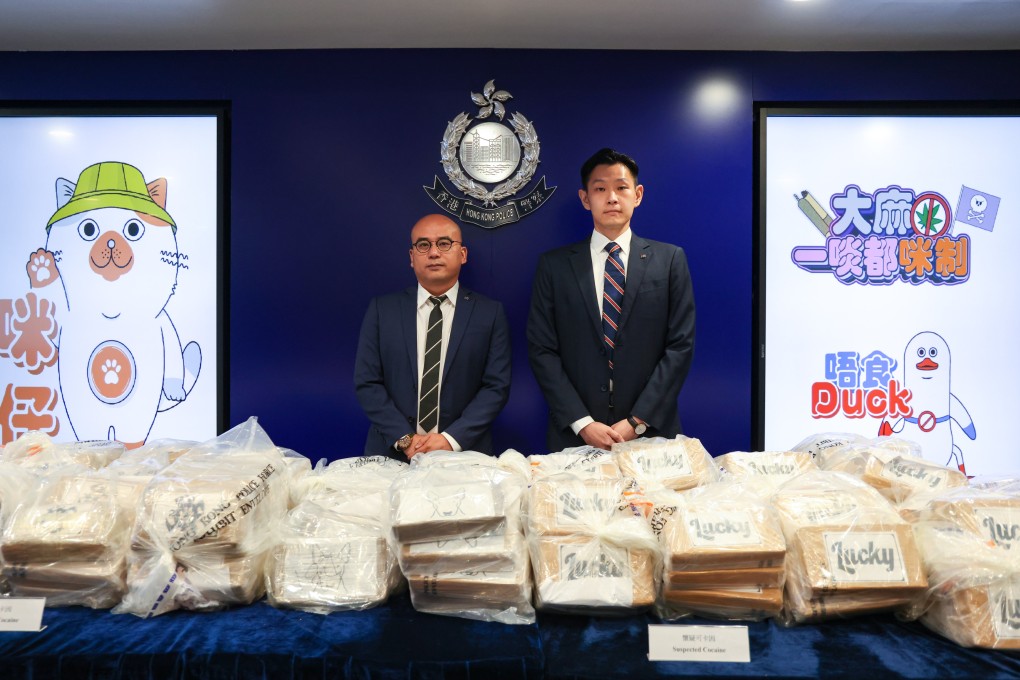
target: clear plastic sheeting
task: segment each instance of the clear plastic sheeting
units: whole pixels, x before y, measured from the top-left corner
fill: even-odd
[[[775,488],[802,474],[818,468],[810,454],[806,452],[794,451],[764,451],[760,452],[731,452],[718,457],[714,460],[723,472],[736,478],[756,477],[771,487]]]
[[[655,585],[659,564],[658,543],[640,508],[634,506],[625,498],[626,480],[587,478],[561,472],[533,482],[528,496],[526,524],[529,550],[536,583],[536,604],[541,609],[579,613],[609,612],[618,613],[638,611],[653,606],[656,593]]]
[[[144,491],[132,537],[128,574],[128,592],[114,613],[130,613],[147,618],[177,609],[210,610],[254,601],[264,593],[263,564],[266,553],[273,546],[276,526],[286,513],[288,490],[283,457],[254,418],[216,438],[194,447],[152,478]]]
[[[801,475],[781,487],[771,500],[779,516],[787,544],[785,600],[781,620],[788,625],[878,612],[903,610],[928,586],[911,528],[876,490],[854,477],[843,473],[818,470]]]
[[[979,489],[953,489],[931,500],[914,527],[930,585],[926,599],[910,614],[921,617],[922,624],[962,646],[1012,650],[1020,650],[1020,496],[1014,491]]]
[[[387,544],[386,528],[377,522],[362,522],[357,518],[347,517],[309,500],[301,503],[289,513],[279,530],[280,539],[270,552],[266,567],[267,597],[272,606],[292,608],[322,614],[334,611],[367,609],[382,604],[402,582],[396,561]]]
[[[646,493],[661,488],[677,491],[693,488],[714,481],[720,476],[711,456],[698,439],[679,435],[673,439],[658,437],[637,439],[614,445],[613,452],[623,475],[635,479]]]
[[[4,578],[13,595],[21,597],[46,597],[48,606],[82,605],[97,608],[109,608],[118,602],[125,589],[124,577],[129,521],[129,515],[119,506],[117,480],[84,468],[74,471],[69,467],[62,467],[62,473],[42,478],[41,485],[11,513],[0,536],[0,551]]]
[[[672,500],[664,496],[656,498],[653,523],[663,551],[662,595],[658,608],[660,616],[670,620],[689,614],[729,620],[758,620],[779,615],[783,602],[785,539],[778,518],[763,497],[761,480],[737,481],[729,478],[676,495]]]
[[[509,624],[527,624],[535,622],[531,575],[521,524],[521,504],[530,473],[520,454],[510,450],[497,459],[474,452],[435,452],[414,457],[410,467],[394,481],[389,493],[392,536],[401,570],[408,582],[413,607],[420,611]]]

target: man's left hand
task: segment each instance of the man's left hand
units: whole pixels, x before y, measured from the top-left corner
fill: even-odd
[[[623,441],[630,441],[636,439],[637,435],[633,428],[630,424],[627,419],[623,419],[612,425],[612,429],[619,433],[623,439]]]

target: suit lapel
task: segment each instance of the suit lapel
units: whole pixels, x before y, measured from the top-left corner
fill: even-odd
[[[646,240],[632,235],[631,244],[631,253],[628,260],[625,283],[625,292],[623,297],[620,321],[621,329],[625,326],[632,310],[639,290],[652,256],[652,249]]]
[[[443,377],[442,384],[444,384],[454,358],[469,325],[475,302],[472,292],[461,286],[454,315],[449,342],[447,347],[443,370]]]
[[[602,337],[601,323],[599,317],[599,307],[594,284],[593,264],[590,252],[590,240],[586,240],[575,245],[570,257],[570,261],[575,279],[580,290],[583,307],[586,311],[594,332],[598,338]]]
[[[419,374],[417,356],[417,287],[412,287],[407,289],[401,303],[401,327],[412,375],[414,376],[416,393],[418,388]]]

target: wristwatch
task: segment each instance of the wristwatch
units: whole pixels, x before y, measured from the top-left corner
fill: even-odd
[[[647,428],[647,424],[638,421],[632,416],[628,416],[627,420],[634,430],[636,435],[641,436],[646,432]]]
[[[412,441],[413,434],[408,433],[399,438],[394,447],[403,454],[410,445]]]

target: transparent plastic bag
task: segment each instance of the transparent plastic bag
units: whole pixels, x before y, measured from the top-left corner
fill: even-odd
[[[114,612],[148,617],[182,607],[199,611],[252,602],[264,593],[263,565],[265,554],[276,541],[276,526],[286,514],[288,494],[283,456],[253,418],[220,436],[190,449],[153,477],[144,490],[133,532],[128,571],[128,592]]]
[[[714,460],[722,471],[737,478],[756,477],[770,486],[775,488],[802,474],[818,468],[810,453],[801,451],[762,451],[760,452],[731,452],[718,457]]]
[[[441,455],[437,452],[416,463],[394,481],[390,491],[392,533],[401,570],[408,582],[412,603],[417,610],[472,619],[517,624],[534,623],[535,615],[531,602],[532,583],[521,527],[521,503],[527,480],[518,461],[507,466],[495,458],[478,459],[474,456],[445,452]]]
[[[11,513],[0,537],[0,560],[6,585],[16,597],[46,597],[48,606],[82,605],[97,608],[108,608],[117,603],[125,589],[124,572],[130,526],[129,515],[119,504],[118,482],[116,478],[83,468],[60,467],[39,480],[40,486]]]
[[[673,439],[658,437],[637,439],[613,445],[613,453],[623,475],[635,479],[646,492],[658,488],[663,488],[680,491],[715,481],[720,476],[711,456],[698,439],[679,435]]]
[[[279,540],[270,553],[266,565],[266,585],[268,599],[271,605],[324,614],[334,611],[367,609],[382,604],[402,582],[397,563],[387,544],[385,529],[376,522],[361,523],[355,519],[346,518],[310,501],[305,501],[292,510],[280,527]]]
[[[292,484],[291,498],[296,503],[311,501],[339,515],[372,522],[381,527],[388,527],[390,510],[389,501],[389,489],[398,476],[408,469],[408,464],[385,456],[366,456],[336,460],[324,467],[319,467],[302,476]]]
[[[1014,493],[983,489],[952,489],[931,500],[915,526],[915,534],[925,566],[930,586],[927,597],[905,615],[909,618],[919,617],[927,627],[963,646],[995,649],[1020,650],[1020,513],[1020,498]]]
[[[567,448],[558,452],[529,456],[532,480],[537,480],[551,475],[567,472],[579,477],[594,479],[619,479],[622,475],[613,452],[589,446]]]
[[[787,546],[785,600],[780,620],[787,625],[886,611],[902,610],[927,588],[927,582],[911,528],[879,493],[859,479],[843,473],[819,470],[804,474],[783,485],[773,496],[772,503],[780,518]]]
[[[874,455],[867,461],[862,479],[875,488],[892,503],[901,504],[915,494],[927,495],[937,494],[947,489],[968,486],[968,481],[965,475],[957,469],[949,468],[927,460],[907,455],[899,455],[884,459]]]
[[[760,480],[753,478],[748,482],[726,479],[679,494],[672,504],[667,497],[656,498],[656,528],[663,553],[662,596],[656,610],[663,619],[674,619],[687,614],[730,620],[760,620],[778,615],[782,606],[782,595],[785,578],[784,560],[786,551],[785,539],[778,518],[761,495]]]
[[[527,506],[527,541],[535,578],[536,604],[541,609],[578,613],[604,613],[623,614],[650,608],[655,601],[659,554],[657,541],[642,513],[627,501],[623,493],[628,484],[624,479],[611,480],[586,478],[568,473],[561,473],[536,480],[529,491]]]

